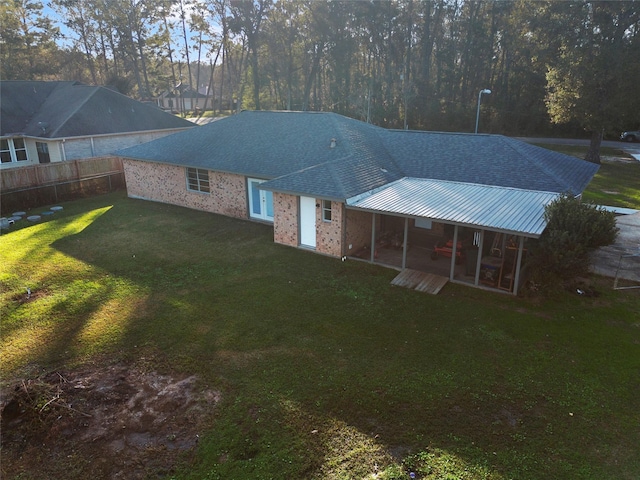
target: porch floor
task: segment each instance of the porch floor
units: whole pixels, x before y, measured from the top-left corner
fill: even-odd
[[[448,278],[450,274],[451,262],[450,258],[439,257],[436,261],[431,259],[431,254],[433,250],[433,246],[424,247],[422,246],[410,246],[407,253],[406,264],[406,268],[423,272],[427,272]],[[374,263],[385,266],[398,269],[402,269],[402,248],[381,247],[377,247]],[[464,275],[464,265],[455,265],[455,272],[456,277]],[[360,258],[365,260],[369,260],[369,253],[363,255],[356,255],[355,258]]]
[[[438,275],[417,270],[405,269],[398,274],[391,282],[392,285],[398,286],[432,294],[438,294],[439,292],[448,281],[448,278]]]

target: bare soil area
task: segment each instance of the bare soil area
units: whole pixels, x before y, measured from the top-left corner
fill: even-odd
[[[199,389],[196,376],[175,378],[120,363],[115,365],[83,368],[72,371],[55,371],[37,378],[19,380],[0,394],[0,406],[2,410],[1,463],[1,477],[8,480],[13,478],[122,479],[160,478],[170,475],[179,462],[187,462],[194,452],[201,432],[210,420],[220,399],[220,392]]]

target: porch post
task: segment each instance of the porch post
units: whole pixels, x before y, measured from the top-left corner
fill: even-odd
[[[484,242],[485,232],[482,228],[479,240],[477,260],[476,263],[476,270],[474,284],[476,286],[480,285],[479,284],[480,273],[482,261],[483,244]]]
[[[376,218],[376,214],[372,212],[372,226],[371,239],[371,243],[370,262],[374,264],[375,244],[375,234]]]
[[[403,246],[402,267],[403,271],[406,267],[407,250],[408,242],[408,224],[409,218],[405,216],[404,233]]]
[[[341,218],[341,257],[345,257],[350,253],[347,249],[347,233],[346,222],[347,222],[346,218],[347,214],[346,205],[343,203],[340,204]]]
[[[520,278],[520,273],[523,253],[524,245],[524,236],[520,236],[517,260],[516,267],[514,282],[513,290],[513,294],[516,295],[518,291]]]
[[[452,248],[451,264],[450,269],[450,281],[454,281],[454,275],[456,256],[457,239],[458,235],[458,225],[454,225],[454,232]]]

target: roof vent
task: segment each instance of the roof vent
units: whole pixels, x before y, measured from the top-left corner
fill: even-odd
[[[38,125],[42,131],[43,135],[45,133],[49,126],[49,124],[48,122],[44,122],[40,121],[42,122],[38,122]]]
[[[332,138],[330,142],[330,148],[335,148],[336,146],[336,139],[334,138]]]

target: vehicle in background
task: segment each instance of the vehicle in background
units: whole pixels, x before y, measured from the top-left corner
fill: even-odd
[[[635,142],[640,141],[640,131],[626,131],[621,134],[620,139],[622,141],[631,142]]]

